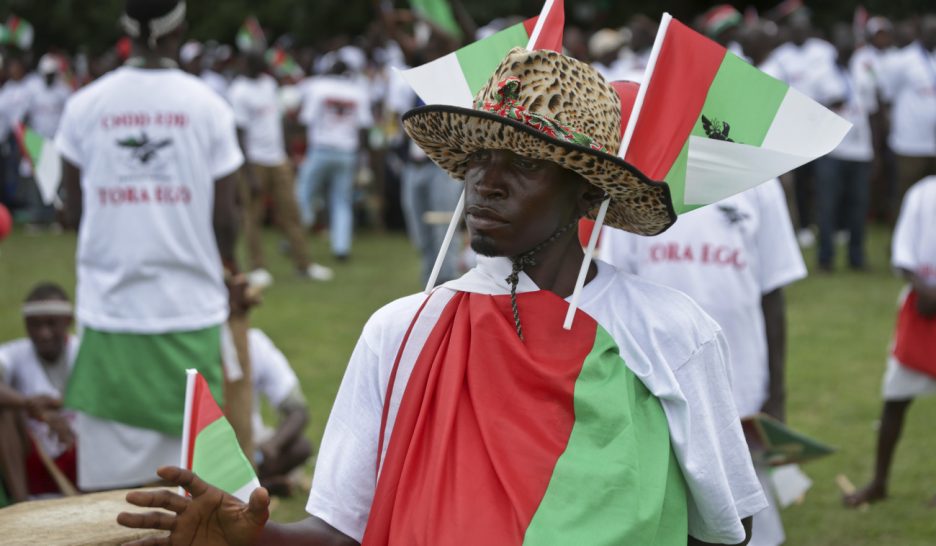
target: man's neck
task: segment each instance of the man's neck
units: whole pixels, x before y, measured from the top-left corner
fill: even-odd
[[[569,297],[573,291],[584,256],[582,248],[579,243],[576,229],[541,250],[535,257],[536,264],[528,267],[524,271],[540,289],[548,290],[563,298]],[[597,274],[597,266],[592,262],[586,280],[586,284],[592,280]]]

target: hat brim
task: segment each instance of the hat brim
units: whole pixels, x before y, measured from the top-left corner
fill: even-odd
[[[445,105],[430,105],[413,109],[403,115],[402,120],[407,133],[429,158],[456,179],[464,180],[468,155],[483,149],[507,150],[528,158],[550,161],[575,172],[608,194],[611,200],[605,220],[606,225],[642,235],[657,235],[671,226],[676,219],[669,187],[666,183],[652,180],[619,157],[571,142],[550,137],[522,123],[488,112]],[[589,212],[588,217],[593,219],[597,213],[597,208]]]

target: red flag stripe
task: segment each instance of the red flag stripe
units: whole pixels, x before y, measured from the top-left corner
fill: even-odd
[[[696,33],[674,18],[669,23],[650,81],[625,159],[652,179],[662,180],[676,160],[700,115],[710,86],[723,61],[726,50],[714,42]]]
[[[223,413],[213,397],[207,382],[201,374],[196,374],[191,409],[186,467],[191,470],[196,439],[202,430],[215,421],[223,417]]]
[[[537,20],[542,17],[546,17],[535,43],[528,49],[550,50],[562,53],[563,32],[564,26],[564,0],[554,0],[550,6],[548,0],[539,16],[523,21],[528,35],[532,37]]]

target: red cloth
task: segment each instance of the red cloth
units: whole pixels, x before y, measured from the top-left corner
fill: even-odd
[[[919,313],[916,308],[918,297],[915,291],[911,291],[906,298],[898,315],[893,355],[903,366],[927,374],[936,378],[936,316],[926,317]]]
[[[30,495],[36,495],[54,493],[61,493],[52,476],[46,469],[41,460],[36,449],[34,440],[30,439],[30,450],[25,461],[28,490]],[[72,484],[76,483],[76,449],[74,443],[70,448],[53,460],[57,467],[62,471]]]
[[[405,390],[381,472],[362,545],[453,546],[463,544],[521,546],[525,532],[546,491],[556,463],[566,446],[574,423],[574,388],[583,363],[593,346],[598,324],[580,311],[570,332],[560,326],[567,303],[551,292],[541,291],[517,295],[526,342],[520,342],[514,324],[509,296],[458,293],[450,300],[420,352]]]

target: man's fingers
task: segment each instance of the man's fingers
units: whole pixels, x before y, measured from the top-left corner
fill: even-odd
[[[142,507],[157,508],[163,508],[174,512],[178,514],[185,510],[188,505],[190,500],[180,496],[167,490],[154,491],[156,492],[136,491],[131,491],[126,496],[126,500],[131,504]]]
[[[252,491],[248,504],[247,511],[250,518],[258,525],[264,526],[269,517],[269,511],[270,497],[267,489],[260,487]]]
[[[184,488],[194,497],[199,496],[207,492],[210,486],[191,471],[179,467],[169,466],[158,468],[157,473],[160,477],[169,482]]]
[[[170,541],[169,537],[150,537],[123,544],[122,546],[170,546]]]
[[[118,524],[129,528],[152,529],[171,531],[175,527],[176,516],[160,512],[134,513],[121,512],[117,517]]]

